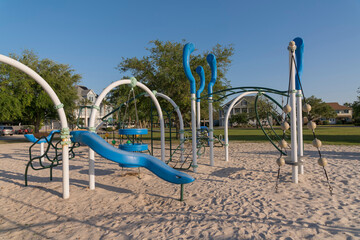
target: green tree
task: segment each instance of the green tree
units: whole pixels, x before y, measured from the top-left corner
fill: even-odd
[[[238,113],[240,114],[235,114],[230,117],[229,121],[232,126],[235,124],[240,124],[238,125],[247,124],[249,120],[249,117],[247,113]]]
[[[334,109],[324,102],[319,98],[314,97],[316,96],[312,96],[306,99],[306,103],[311,105],[311,109],[310,113],[312,120],[317,120],[321,118],[335,118],[337,115]],[[305,117],[307,114],[308,113],[305,113]]]
[[[25,122],[35,126],[35,132],[38,132],[45,119],[58,119],[57,112],[50,98],[40,85],[27,75],[17,69],[5,64],[0,64],[0,104],[1,110],[0,121]],[[81,78],[80,74],[75,74],[73,69],[69,65],[63,64],[59,64],[49,59],[40,59],[33,51],[25,50],[21,56],[14,54],[10,54],[10,57],[28,66],[40,75],[52,87],[62,103],[64,104],[65,113],[69,119],[74,119],[73,110],[75,107],[75,101],[77,98],[77,94],[75,86]]]
[[[356,97],[358,98],[356,102],[355,100],[351,107],[353,108],[353,114],[354,118],[360,118],[360,87],[359,87],[357,91],[357,92],[359,95]]]
[[[182,54],[185,41],[181,42],[175,42],[154,40],[150,42],[153,46],[147,49],[149,54],[140,59],[136,57],[130,58],[123,58],[117,67],[120,73],[133,75],[139,81],[146,85],[151,89],[165,94],[174,100],[179,107],[183,115],[185,122],[190,120],[190,85],[188,80],[185,75],[182,62]],[[203,66],[206,78],[206,85],[210,82],[211,71],[206,61],[206,57],[209,53],[213,53],[217,59],[218,78],[214,87],[214,91],[225,89],[230,86],[228,81],[225,76],[231,62],[230,58],[233,54],[234,50],[231,46],[222,46],[218,44],[213,49],[197,54],[194,52],[191,56],[191,66],[193,74],[196,80],[198,88],[200,80],[195,71],[197,66]],[[128,94],[122,91],[128,91],[128,88],[118,88],[110,93],[110,102],[114,104],[121,95],[124,98]],[[164,102],[161,106],[167,109],[171,109],[170,105]],[[148,106],[143,108],[140,107],[141,111],[145,111],[150,108]],[[218,108],[220,103],[216,102],[214,105],[214,109]],[[202,104],[202,109],[207,109],[207,104]],[[203,95],[207,94],[207,88],[205,88]],[[203,117],[207,111],[203,110]],[[122,101],[127,101],[123,99]]]
[[[353,119],[356,126],[359,126],[360,124],[360,86],[357,91],[357,92],[359,95],[357,97],[357,101],[355,101],[348,107],[352,107],[353,111]]]
[[[272,116],[277,116],[279,113],[276,112],[276,107],[274,103],[267,98],[261,95],[261,96],[258,97],[257,104],[257,109],[256,109],[260,120],[267,120],[270,115],[272,119],[274,117]],[[249,102],[250,113],[249,114],[249,119],[253,120],[254,122],[256,119],[255,102],[255,98],[253,98],[252,101]],[[257,120],[256,123],[256,127],[258,128],[260,123]]]

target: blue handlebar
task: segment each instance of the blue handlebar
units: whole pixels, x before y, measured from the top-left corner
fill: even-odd
[[[212,54],[209,54],[206,59],[211,69],[211,78],[210,82],[208,86],[208,91],[209,97],[212,97],[213,90],[213,86],[214,86],[216,81],[217,75],[216,57]]]
[[[200,102],[200,96],[203,91],[205,87],[205,74],[204,70],[202,66],[198,66],[196,69],[196,71],[200,78],[200,86],[198,90],[196,92],[196,99],[197,97],[196,101],[199,102]]]
[[[195,80],[191,72],[190,65],[190,55],[195,49],[195,47],[193,43],[188,43],[184,46],[183,53],[183,65],[186,77],[187,77],[190,82],[190,92],[191,94],[195,94],[196,90],[196,85]]]
[[[298,76],[301,77],[302,71],[303,60],[303,56],[304,46],[303,39],[299,37],[298,37],[293,40],[295,43],[297,48],[296,48],[295,52],[296,64],[297,64],[298,75],[297,74],[296,77],[296,81],[295,86],[296,90],[301,90],[301,82],[300,84],[301,79],[298,78]]]

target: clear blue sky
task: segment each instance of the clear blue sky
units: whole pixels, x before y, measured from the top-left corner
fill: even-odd
[[[123,57],[141,57],[147,54],[146,47],[150,46],[149,41],[157,39],[164,41],[180,41],[184,39],[193,42],[200,51],[209,49],[218,43],[224,45],[233,44],[235,51],[233,62],[227,77],[233,86],[256,86],[271,87],[283,90],[287,89],[288,73],[288,53],[286,49],[289,41],[298,36],[304,39],[305,47],[304,52],[303,85],[306,96],[314,95],[328,102],[333,101],[341,103],[355,101],[357,95],[356,91],[360,84],[360,0],[288,1],[252,1],[228,0],[218,1],[213,0],[199,1],[129,1],[113,0],[103,1],[67,0],[63,1],[47,0],[0,0],[0,53],[6,55],[12,52],[20,54],[24,49],[32,49],[42,58],[49,58],[57,62],[69,64],[83,77],[82,84],[93,89],[99,94],[108,84],[121,78],[120,73],[115,68]]]

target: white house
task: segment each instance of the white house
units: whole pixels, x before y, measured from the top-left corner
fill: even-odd
[[[78,107],[74,112],[75,116],[84,124],[84,127],[88,127],[90,115],[92,108],[91,108],[94,104],[98,95],[91,89],[86,88],[88,87],[82,86],[76,86],[79,99],[76,103]],[[110,106],[102,103],[100,105],[100,109],[97,113],[96,118],[96,123],[95,125],[99,124],[102,120],[101,119],[112,111],[114,109]],[[112,115],[110,115],[107,119],[111,118],[112,120]]]
[[[337,115],[336,118],[330,118],[329,120],[329,124],[336,124],[337,121],[341,121],[343,123],[348,123],[352,121],[352,108],[345,106],[338,104],[340,103],[334,102],[328,102],[330,103],[325,103],[334,109]]]
[[[229,116],[230,119],[232,115],[243,113],[252,113],[254,110],[254,106],[253,104],[255,100],[255,97],[253,96],[245,96],[245,97],[241,99],[238,103],[235,104],[231,112],[230,113],[230,118]],[[230,105],[233,101],[235,99],[233,99],[222,106],[219,112],[219,126],[224,126],[225,124],[225,116],[228,109]],[[249,124],[255,124],[255,122],[253,121],[249,121]]]
[[[84,86],[75,86],[77,90],[78,99],[76,103],[77,108],[74,109],[74,114],[75,118],[80,118],[80,122],[81,122],[83,127],[88,127],[89,120],[92,107],[94,104],[98,95],[92,90]],[[96,118],[96,125],[103,121],[101,119],[113,110],[112,106],[101,104],[100,109],[97,113]],[[55,129],[61,129],[60,121],[56,120],[48,120],[40,130],[41,131],[49,131]],[[112,114],[108,118],[112,118]]]

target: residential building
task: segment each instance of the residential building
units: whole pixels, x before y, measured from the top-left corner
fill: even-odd
[[[79,124],[80,122],[82,127],[88,127],[89,123],[90,114],[91,114],[92,107],[95,103],[96,99],[98,96],[93,90],[88,88],[84,86],[76,86],[78,98],[76,102],[77,107],[74,111],[74,115],[76,119],[79,119]],[[111,106],[101,103],[99,111],[98,109],[96,117],[95,127],[103,121],[101,119],[113,110]],[[53,129],[61,129],[61,125],[60,121],[56,120],[50,120],[45,122],[44,126],[39,131],[49,131]],[[112,114],[108,119],[111,118],[112,120]],[[72,128],[76,126],[70,126]]]
[[[77,93],[79,98],[76,104],[79,107],[73,111],[75,115],[84,125],[84,127],[88,127],[90,115],[91,113],[92,107],[95,103],[96,100],[98,96],[92,89],[88,89],[87,87],[83,86],[76,86],[77,89]],[[97,112],[96,119],[96,124],[94,125],[98,125],[102,120],[100,120],[114,109],[111,106],[101,103],[100,108]],[[109,116],[110,119],[113,116]]]
[[[243,113],[252,113],[254,110],[254,105],[255,97],[253,96],[245,96],[245,97],[235,104],[231,112],[230,113],[230,119],[232,115]],[[225,116],[230,105],[234,100],[235,99],[233,99],[222,106],[219,112],[219,126],[224,126],[225,124]],[[249,124],[255,124],[256,122],[251,120],[250,119]]]
[[[328,102],[330,103],[325,103],[327,104],[332,108],[334,109],[337,115],[336,118],[332,118],[328,119],[330,125],[331,124],[335,124],[340,121],[342,123],[350,123],[352,120],[352,115],[353,113],[352,108],[345,106],[341,105],[337,102]]]

